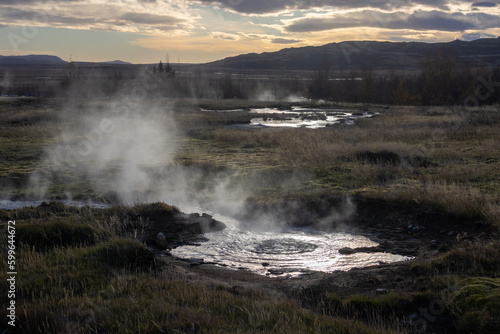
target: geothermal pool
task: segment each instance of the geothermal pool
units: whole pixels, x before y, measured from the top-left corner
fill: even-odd
[[[338,250],[345,247],[355,248],[377,246],[378,244],[367,237],[343,232],[329,232],[321,231],[310,228],[281,228],[269,226],[253,229],[247,224],[226,216],[214,214],[213,218],[226,224],[226,230],[204,234],[209,240],[198,245],[181,246],[172,250],[171,255],[177,258],[203,260],[204,263],[211,263],[233,269],[247,270],[258,274],[275,277],[280,276],[287,276],[294,277],[313,271],[331,272],[339,270],[345,271],[357,267],[363,267],[385,263],[409,260],[410,257],[385,253],[358,253],[347,255],[339,254]],[[40,205],[43,201],[18,201],[0,200],[0,209],[13,209]],[[106,208],[110,205],[99,203],[92,203],[66,200],[61,202],[67,205],[80,206],[87,205],[94,208]],[[192,212],[193,210],[186,209],[185,212]]]
[[[289,110],[281,110],[277,108],[254,108],[249,110],[249,113],[256,116],[251,119],[250,123],[244,124],[233,124],[228,127],[251,128],[282,127],[295,128],[312,128],[310,129],[323,128],[332,125],[341,123],[350,124],[354,124],[355,119],[364,118],[370,118],[375,114],[368,112],[361,112],[357,109],[348,109],[308,108],[294,106]],[[240,112],[245,111],[242,109],[236,109],[232,110],[217,110],[217,112]],[[202,109],[202,111],[215,111],[211,110]]]
[[[270,114],[273,116],[257,117],[251,120],[250,126],[271,127],[314,128],[323,128],[327,126],[343,122],[347,124],[353,124],[356,118],[369,118],[374,115],[370,113],[359,113],[359,110],[345,109],[321,109],[297,107],[292,107],[292,110],[286,110],[282,111],[275,108],[271,109],[266,108],[252,109],[249,112],[257,115],[262,114]]]
[[[202,259],[206,263],[213,263],[234,269],[241,269],[268,276],[297,276],[313,271],[331,272],[339,270],[348,270],[355,267],[363,267],[377,264],[409,260],[409,257],[387,253],[357,253],[349,255],[342,255],[338,253],[339,249],[346,247],[352,248],[377,246],[378,244],[363,236],[340,232],[325,232],[307,228],[291,228],[271,230],[252,230],[235,219],[219,215],[215,215],[212,217],[226,224],[227,228],[222,231],[204,234],[210,240],[197,246],[183,246],[172,250],[171,254],[176,257],[186,259]]]

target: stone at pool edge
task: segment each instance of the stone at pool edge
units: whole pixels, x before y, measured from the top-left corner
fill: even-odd
[[[145,240],[148,245],[154,245],[161,250],[172,249],[181,246],[191,244],[191,245],[209,240],[201,235],[210,232],[220,231],[226,228],[225,224],[212,218],[212,216],[204,213],[205,214],[199,215],[198,213],[186,214],[181,213],[176,215],[168,221],[155,223],[156,230],[151,231],[156,235],[154,239]]]
[[[338,250],[338,253],[342,255],[349,255],[362,252],[365,253],[369,253],[384,252],[384,249],[378,246],[374,246],[376,247],[363,247],[355,248],[345,247]]]

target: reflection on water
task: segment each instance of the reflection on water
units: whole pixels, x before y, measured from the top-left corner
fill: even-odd
[[[386,262],[405,261],[408,257],[386,253],[359,253],[348,255],[339,255],[338,250],[344,247],[356,248],[376,246],[376,243],[363,236],[340,232],[330,233],[301,228],[288,229],[283,231],[271,231],[267,232],[244,229],[237,220],[214,214],[214,218],[223,222],[227,225],[226,230],[205,234],[210,240],[197,246],[185,246],[174,249],[172,255],[185,259],[195,258],[236,269],[245,269],[263,275],[280,276],[285,275],[296,276],[311,270],[317,271],[330,272],[338,270],[348,270],[355,267],[363,267],[377,264],[381,261]]]
[[[361,112],[355,109],[337,109],[295,107],[290,110],[280,110],[276,108],[260,108],[250,109],[249,113],[254,114],[258,117],[252,118],[249,124],[241,124],[231,125],[231,127],[259,128],[264,127],[281,127],[304,128],[323,128],[337,123],[353,124],[355,119],[360,118],[368,118],[373,116],[373,113],[367,112]],[[244,110],[220,110],[217,112],[223,112],[242,111]]]
[[[235,219],[215,214],[214,218],[226,224],[227,228],[218,232],[207,233],[208,241],[195,246],[182,246],[171,251],[172,255],[183,259],[202,259],[206,262],[225,266],[235,269],[245,269],[262,275],[279,276],[296,276],[312,270],[316,271],[331,272],[338,270],[348,270],[355,267],[363,267],[377,264],[381,262],[392,262],[408,260],[409,257],[384,253],[357,253],[349,255],[342,255],[338,253],[339,249],[346,247],[352,248],[377,246],[378,244],[363,236],[340,232],[331,233],[304,228],[291,228],[283,230],[276,230],[264,231],[250,230]],[[39,206],[43,201],[18,201],[0,200],[0,209],[14,209]],[[66,200],[61,202],[71,206],[89,206],[95,208],[107,208],[108,204],[83,202]]]

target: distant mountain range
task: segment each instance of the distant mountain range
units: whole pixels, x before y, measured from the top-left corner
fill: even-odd
[[[457,40],[446,43],[394,42],[359,41],[332,43],[316,47],[312,46],[296,48],[289,48],[274,52],[267,52],[259,54],[254,53],[241,55],[205,64],[204,66],[223,69],[246,70],[316,70],[327,67],[338,70],[346,70],[359,69],[363,67],[375,70],[417,70],[422,60],[429,54],[436,54],[444,49],[449,55],[453,55],[461,65],[469,62],[473,67],[485,62],[491,64],[500,65],[500,37],[498,38],[488,38],[471,41],[463,41]]]
[[[31,65],[64,65],[68,62],[56,56],[48,55],[25,55],[23,56],[0,56],[0,65],[8,66],[9,65],[24,65],[22,64]],[[131,63],[118,60],[102,62],[74,62],[80,64],[88,64],[111,65],[131,65]]]
[[[243,54],[200,65],[208,69],[217,69],[235,71],[272,70],[301,70],[312,71],[328,67],[334,70],[357,70],[364,68],[375,70],[403,70],[407,71],[418,70],[420,62],[428,55],[434,55],[445,49],[448,55],[453,55],[460,64],[470,63],[473,67],[483,63],[500,65],[500,37],[498,38],[487,38],[470,41],[463,41],[457,40],[445,43],[401,42],[355,41],[348,42],[332,43],[321,46],[312,46],[296,48],[288,48],[273,52]],[[29,55],[25,56],[0,56],[0,66],[27,65],[64,65],[68,63],[58,57],[50,55]],[[130,63],[117,60],[106,62],[74,62],[78,64],[93,66],[133,65]]]
[[[56,65],[63,65],[67,62],[56,56],[48,55],[26,55],[24,56],[0,56],[0,65],[18,65],[29,64]]]

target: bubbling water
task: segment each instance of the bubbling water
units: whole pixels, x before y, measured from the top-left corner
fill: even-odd
[[[243,269],[263,275],[272,276],[297,276],[312,271],[332,272],[339,270],[348,270],[355,267],[363,267],[377,264],[381,262],[392,262],[408,260],[408,257],[386,253],[358,253],[347,255],[340,255],[338,250],[345,247],[370,247],[379,245],[367,237],[343,232],[327,232],[304,228],[292,228],[276,231],[251,230],[235,219],[214,214],[215,219],[223,222],[228,226],[225,230],[206,234],[208,241],[196,246],[191,245],[179,247],[172,251],[173,256],[186,259],[202,259],[206,262],[213,263],[235,269]]]

